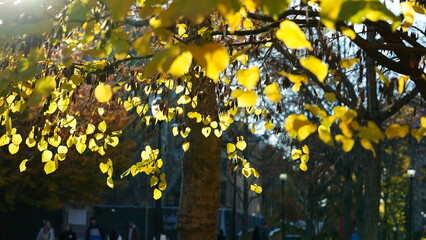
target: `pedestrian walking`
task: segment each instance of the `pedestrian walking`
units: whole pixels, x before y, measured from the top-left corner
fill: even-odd
[[[52,227],[50,221],[43,221],[43,226],[38,233],[36,240],[55,240],[54,231]]]
[[[61,234],[59,238],[59,240],[77,240],[76,234],[72,231],[72,228],[70,224],[67,224],[65,227],[65,229]]]
[[[101,227],[99,226],[95,217],[91,217],[90,221],[90,225],[88,229],[86,231],[86,240],[105,240],[105,235]]]
[[[128,231],[127,238],[126,240],[139,240],[139,231],[136,225],[131,221],[129,223],[129,227]]]

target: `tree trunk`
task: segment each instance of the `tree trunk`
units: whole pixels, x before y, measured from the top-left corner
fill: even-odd
[[[376,240],[378,236],[379,211],[381,185],[381,171],[380,142],[376,147],[377,156],[370,158],[366,158],[363,167],[365,174],[365,187],[363,200],[364,202],[362,228],[363,228],[361,239],[364,240]],[[375,61],[371,58],[367,56],[366,61],[367,94],[368,98],[368,114],[370,119],[377,120],[378,118],[379,109],[377,95],[377,82],[375,70]],[[368,41],[375,42],[375,33],[373,28],[369,26],[367,36]]]
[[[243,236],[247,236],[248,229],[249,211],[249,203],[248,188],[247,181],[243,180],[244,181],[243,186],[243,217],[242,221],[243,229]]]
[[[179,240],[215,240],[217,237],[216,224],[217,226],[217,215],[219,204],[220,163],[221,139],[216,137],[213,132],[206,138],[201,132],[202,127],[204,127],[203,123],[197,123],[191,120],[187,126],[191,128],[191,132],[188,138],[190,144],[190,148],[185,154],[183,162],[182,179],[180,206],[178,213],[177,227]],[[191,109],[191,111],[197,111],[203,114],[209,114],[213,120],[217,119],[217,103],[215,95],[215,85],[210,80],[204,79],[192,79],[199,82],[192,84],[199,87],[198,91],[203,91],[203,97],[198,96],[199,101],[196,109]]]
[[[344,239],[346,240],[350,240],[352,235],[352,189],[350,188],[345,188],[344,191],[344,195],[343,203],[344,209],[343,209],[344,229]],[[349,173],[349,177],[346,173],[345,180],[345,184],[352,185],[352,181],[349,170],[347,173]]]

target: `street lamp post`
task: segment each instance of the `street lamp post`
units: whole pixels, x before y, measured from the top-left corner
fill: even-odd
[[[409,187],[409,203],[408,222],[408,240],[412,240],[412,232],[413,214],[413,181],[415,176],[416,170],[412,167],[411,167],[407,170],[407,174],[410,180]]]
[[[281,173],[279,176],[282,186],[282,211],[281,215],[282,219],[282,223],[281,227],[282,233],[282,240],[285,240],[285,206],[284,202],[285,190],[285,183],[288,177],[286,173]]]
[[[160,240],[161,234],[162,221],[161,206],[161,198],[156,200],[155,201],[156,216],[155,229],[155,238],[156,240]],[[160,101],[161,100],[157,99],[152,102],[151,107],[151,111],[154,118],[157,114],[160,110]],[[161,133],[162,133],[161,129],[162,125],[160,120],[158,123],[159,132],[158,133],[158,141],[157,143],[159,151],[160,156],[162,156],[162,150],[161,152],[162,146],[162,141],[161,137],[162,137]]]

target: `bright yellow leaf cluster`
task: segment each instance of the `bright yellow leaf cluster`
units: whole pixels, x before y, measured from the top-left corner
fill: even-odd
[[[306,164],[309,160],[309,147],[306,145],[305,145],[301,148],[303,149],[294,149],[291,151],[291,155],[293,160],[296,160],[300,158],[301,162],[299,166],[299,168],[303,171],[307,171],[307,164]]]
[[[141,154],[141,161],[132,166],[127,170],[119,176],[122,178],[130,174],[134,176],[142,172],[143,172],[147,175],[152,175],[150,181],[151,187],[156,186],[153,192],[153,198],[157,200],[157,199],[161,198],[162,194],[161,191],[164,191],[167,186],[166,178],[164,173],[161,173],[161,169],[163,165],[163,160],[160,158],[158,158],[160,153],[158,149],[152,149],[151,146],[147,145],[144,150]]]
[[[276,35],[279,40],[283,41],[286,46],[291,49],[295,49],[306,48],[311,51],[313,50],[311,43],[307,40],[305,34],[295,22],[289,20],[285,20],[280,23],[280,28],[281,29],[277,30]]]
[[[238,70],[236,75],[238,80],[238,83],[242,85],[246,88],[245,90],[241,89],[237,89],[232,92],[231,96],[232,98],[236,98],[238,101],[238,106],[241,107],[247,107],[254,106],[256,103],[257,99],[257,95],[252,89],[258,84],[260,77],[259,68],[256,66],[254,66],[249,69],[242,69]]]
[[[107,178],[107,185],[111,188],[115,187],[114,186],[114,183],[112,178],[113,172],[113,163],[111,159],[108,159],[106,163],[101,162],[99,165],[99,167],[102,173],[107,173],[108,177]]]
[[[308,120],[307,119],[305,115],[303,115],[291,114],[291,115],[287,117],[286,121],[284,126],[286,131],[288,132],[290,137],[292,138],[297,137],[299,141],[302,141],[306,139],[306,138],[317,130],[317,126]]]

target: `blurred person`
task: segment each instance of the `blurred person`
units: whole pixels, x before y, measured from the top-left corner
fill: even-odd
[[[76,234],[72,231],[72,228],[70,224],[67,224],[65,227],[65,229],[61,234],[59,238],[59,240],[77,240]]]
[[[168,240],[167,236],[164,234],[162,230],[160,230],[160,240]],[[153,240],[156,240],[156,236],[155,237],[154,235]]]
[[[254,229],[252,236],[252,240],[261,240],[260,230],[258,226],[257,225]]]
[[[40,230],[37,236],[36,240],[55,240],[54,231],[51,225],[50,221],[43,221],[43,226]]]
[[[107,240],[122,240],[122,238],[118,232],[117,229],[113,228],[112,228],[109,233],[108,238],[107,236]]]
[[[105,235],[101,227],[99,226],[95,217],[91,217],[90,220],[90,225],[88,229],[86,231],[86,240],[106,240],[105,237]]]
[[[217,240],[226,240],[226,237],[225,237],[223,229],[219,229],[218,235],[217,236]]]
[[[127,238],[126,240],[139,240],[139,231],[135,224],[131,221],[129,221],[129,226]]]

